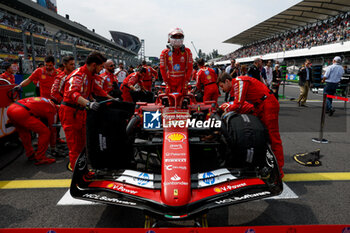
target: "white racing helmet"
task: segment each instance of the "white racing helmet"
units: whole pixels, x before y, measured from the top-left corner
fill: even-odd
[[[175,28],[171,30],[168,35],[168,43],[172,44],[170,45],[177,48],[178,48],[182,46],[183,45],[184,37],[184,33],[182,29],[180,28]]]

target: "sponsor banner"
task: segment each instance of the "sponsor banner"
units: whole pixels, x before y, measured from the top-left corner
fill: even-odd
[[[3,29],[8,30],[19,33],[20,32],[22,32],[22,30],[18,29],[8,26],[0,24],[0,28]]]
[[[305,233],[311,233],[315,232],[320,233],[328,233],[332,232],[343,233],[348,233],[350,230],[350,225],[282,225],[278,226],[250,226],[228,227],[190,228],[192,227],[180,228],[155,228],[151,229],[137,228],[21,228],[17,229],[13,228],[9,229],[1,229],[1,233],[130,233],[176,233],[181,232],[188,233],[193,232],[218,233],[216,232],[225,233],[230,233],[234,232],[239,233]]]
[[[233,180],[238,179],[230,173],[228,169],[219,169],[217,170],[216,170],[204,173],[199,173],[198,176],[198,187],[204,187],[213,185],[229,181],[229,180]]]

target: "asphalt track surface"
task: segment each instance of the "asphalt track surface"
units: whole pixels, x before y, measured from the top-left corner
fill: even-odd
[[[350,158],[350,129],[349,112],[344,110],[344,102],[338,101],[334,104],[336,111],[333,117],[326,116],[324,138],[329,139],[329,144],[315,144],[311,139],[319,136],[320,118],[322,102],[322,94],[310,94],[307,108],[297,107],[296,102],[289,99],[298,97],[299,88],[294,85],[287,85],[285,89],[286,99],[280,99],[280,129],[283,142],[285,157],[284,177],[285,190],[283,194],[275,199],[262,200],[249,202],[213,210],[208,215],[208,226],[255,226],[278,225],[343,224],[350,224]],[[74,228],[116,228],[133,227],[140,228],[144,227],[144,214],[140,211],[121,207],[87,203],[82,204],[66,195],[70,184],[71,173],[65,168],[69,158],[62,159],[51,165],[36,166],[22,155],[0,171],[0,228],[37,228],[48,227],[57,228],[61,227]],[[306,167],[296,163],[292,158],[293,153],[309,152],[320,148],[322,166],[316,167]],[[0,151],[0,167],[22,150],[14,145],[8,145]],[[193,226],[193,221],[181,222],[160,222],[158,226]]]

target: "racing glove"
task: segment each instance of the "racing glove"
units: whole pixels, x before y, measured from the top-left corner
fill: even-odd
[[[22,88],[22,86],[20,85],[16,85],[18,86],[15,86],[12,90],[16,92],[16,91],[20,91]]]
[[[231,106],[229,105],[231,104],[225,103],[219,106],[220,111],[221,109],[225,114],[227,112],[229,107]]]
[[[98,110],[100,106],[101,105],[97,102],[88,102],[86,105],[86,109],[89,110],[91,110],[98,111]]]

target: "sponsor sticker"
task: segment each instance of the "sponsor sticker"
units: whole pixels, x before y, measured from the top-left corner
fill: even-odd
[[[239,183],[241,184],[233,185],[228,185],[220,187],[218,187],[214,188],[214,191],[218,193],[223,192],[234,190],[238,188],[244,187],[248,185],[245,183]]]
[[[172,134],[168,134],[166,138],[169,142],[182,142],[186,139],[186,135],[182,133],[170,133]]]
[[[180,69],[180,64],[175,64],[173,69],[175,70],[173,71],[179,71]]]
[[[174,189],[174,196],[178,196],[178,189]]]
[[[186,162],[187,161],[186,158],[181,158],[177,159],[165,159],[165,162]]]
[[[185,58],[183,56],[180,58],[180,62],[185,62]]]
[[[140,178],[137,178],[137,182],[138,184],[143,186],[144,185],[148,184],[149,182],[149,175],[146,173],[141,173],[137,176]]]
[[[118,191],[131,194],[135,194],[139,192],[137,191],[128,189],[120,185],[117,185],[113,183],[111,183],[107,185],[107,189],[108,188]]]
[[[183,149],[183,146],[180,144],[171,144],[170,147],[170,149],[177,150],[179,149]]]
[[[176,169],[183,170],[187,170],[187,167],[185,166],[179,166],[169,165],[164,166],[166,167],[166,170],[171,170]]]
[[[114,203],[127,205],[131,205],[135,206],[136,204],[137,203],[126,201],[120,200],[116,198],[110,198],[106,196],[102,196],[97,194],[85,194],[81,197],[89,198],[91,199],[105,201]]]
[[[243,196],[230,198],[214,202],[217,204],[225,204],[237,201],[244,200],[248,199],[262,196],[269,195],[270,193],[269,191],[266,191],[262,192],[250,194],[247,194]]]
[[[206,70],[205,73],[207,75],[209,75],[210,71],[209,73],[209,70]]]
[[[212,172],[208,172],[203,174],[203,180],[204,178],[203,182],[207,184],[214,184],[215,180],[215,176]]]
[[[180,177],[176,174],[172,177],[171,178],[172,181],[177,181],[181,180],[181,177]]]
[[[143,127],[146,129],[156,129],[161,127],[161,114],[158,109],[157,111],[144,112],[143,115]]]
[[[186,156],[186,153],[175,153],[169,152],[171,153],[165,153],[166,156]]]

